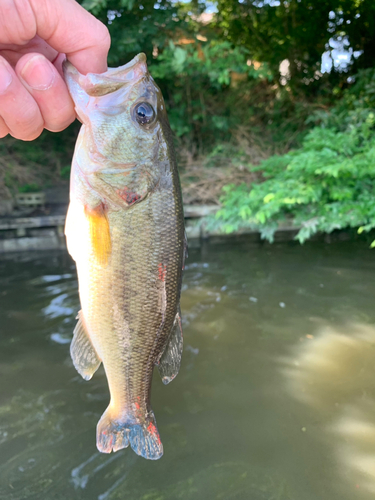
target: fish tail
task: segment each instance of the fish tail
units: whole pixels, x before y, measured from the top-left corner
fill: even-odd
[[[115,452],[129,446],[139,455],[147,459],[155,460],[160,458],[163,454],[163,446],[161,442],[154,415],[152,411],[148,412],[144,422],[140,423],[133,418],[120,418],[112,416],[109,407],[104,413],[97,425],[97,447],[100,452],[107,453]]]

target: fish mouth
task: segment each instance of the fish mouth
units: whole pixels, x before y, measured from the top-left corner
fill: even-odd
[[[77,86],[90,96],[96,97],[106,95],[114,92],[125,86],[134,84],[149,75],[146,62],[146,54],[140,53],[126,64],[117,68],[110,68],[105,72],[101,74],[89,73],[83,76],[67,59],[63,64],[63,69],[65,80],[71,93],[77,92]]]

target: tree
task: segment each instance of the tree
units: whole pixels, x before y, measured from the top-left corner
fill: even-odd
[[[175,37],[177,33],[182,31],[186,23],[179,15],[177,5],[169,0],[145,0],[138,2],[131,0],[86,0],[80,3],[89,10],[104,23],[108,26],[112,40],[111,49],[109,55],[109,66],[117,66],[125,63],[140,52],[145,52],[149,61],[153,58],[152,54],[156,55],[160,49],[167,45],[169,40]]]
[[[348,40],[353,51],[364,51],[355,64],[355,71],[373,65],[372,55],[375,49],[375,2],[369,0],[218,0],[218,24],[227,38],[234,44],[246,47],[256,61],[267,62],[278,79],[280,63],[285,59],[289,60],[290,84],[293,89],[299,89],[320,80],[321,55],[327,49],[330,38],[340,41]]]

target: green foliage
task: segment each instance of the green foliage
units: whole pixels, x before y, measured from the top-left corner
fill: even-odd
[[[339,92],[348,75],[320,75],[321,54],[327,49],[328,40],[349,37],[352,50],[364,52],[355,63],[357,67],[366,67],[372,64],[372,55],[375,51],[375,3],[371,0],[287,0],[217,0],[218,12],[210,22],[203,21],[202,16],[207,3],[196,0],[181,2],[170,0],[145,0],[138,2],[131,0],[84,0],[82,5],[108,25],[112,40],[109,61],[110,67],[122,64],[141,51],[146,53],[151,72],[162,90],[168,110],[171,125],[181,146],[196,154],[206,154],[219,143],[232,141],[239,126],[247,126],[254,136],[262,137],[268,144],[276,143],[275,149],[288,149],[299,144],[304,131],[312,124],[304,122],[314,107],[322,104],[322,99],[329,103],[334,97],[332,90]],[[279,64],[285,59],[289,60],[290,79],[286,88],[280,85]]]
[[[239,126],[247,126],[253,134],[260,136],[269,143],[275,142],[277,146],[288,147],[298,144],[300,133],[306,128],[304,123],[311,106],[309,102],[291,98],[290,93],[273,85],[278,76],[272,73],[267,63],[251,62],[253,51],[239,45],[235,46],[215,23],[203,23],[200,16],[206,4],[195,2],[179,3],[168,0],[136,2],[120,0],[87,0],[82,4],[108,25],[111,34],[112,44],[109,56],[109,66],[117,66],[126,62],[140,51],[146,53],[151,73],[162,90],[168,111],[169,119],[179,145],[195,155],[206,154],[219,143],[232,141]]]
[[[108,64],[113,67],[126,63],[139,52],[146,52],[151,73],[163,92],[170,120],[180,151],[187,151],[191,157],[210,156],[208,163],[212,166],[221,146],[228,151],[238,144],[239,130],[244,131],[248,140],[245,149],[261,142],[263,150],[270,152],[285,152],[300,145],[305,133],[315,125],[335,133],[335,139],[347,146],[346,135],[340,139],[336,133],[349,134],[352,128],[371,135],[371,125],[366,129],[366,120],[371,120],[370,109],[374,108],[375,85],[372,72],[362,73],[353,89],[345,94],[330,113],[327,108],[342,96],[348,77],[361,68],[372,67],[375,50],[375,2],[371,0],[217,0],[218,12],[210,22],[202,17],[207,5],[199,0],[184,2],[172,0],[79,0],[83,5],[108,26],[112,40]],[[62,134],[44,133],[41,138],[31,143],[23,143],[7,138],[0,141],[0,195],[8,196],[22,184],[35,182],[42,186],[69,175],[69,166],[78,124]],[[364,52],[346,72],[323,75],[319,73],[322,52],[326,51],[328,40],[348,37],[351,49]],[[327,145],[319,149],[315,135],[306,137],[302,152],[311,154],[310,162],[322,162],[317,153],[324,156],[331,147]],[[285,58],[290,62],[290,78],[285,86],[280,84],[279,65]],[[277,161],[272,176],[286,169],[280,165],[292,163],[294,153]],[[347,159],[366,152],[359,153],[338,152]],[[365,147],[358,136],[355,142],[356,147]],[[273,159],[263,167],[272,170]],[[241,223],[251,219],[241,216]],[[231,196],[228,190],[226,200]]]
[[[27,142],[20,141],[10,137],[6,137],[0,141],[0,196],[8,198],[13,194],[21,189],[29,189],[31,185],[38,186],[38,190],[48,185],[53,184],[69,177],[71,159],[73,154],[75,138],[76,138],[79,124],[77,123],[71,125],[68,129],[58,134],[46,131],[35,141]]]
[[[272,156],[257,167],[249,167],[263,172],[263,182],[254,184],[250,187],[243,185],[239,187],[227,186],[222,200],[223,206],[217,215],[217,221],[225,231],[229,232],[244,226],[248,226],[260,229],[264,238],[272,242],[274,232],[280,224],[294,225],[301,228],[296,237],[301,243],[319,231],[329,233],[336,229],[359,228],[359,232],[368,231],[375,228],[375,206],[374,197],[375,175],[375,71],[370,70],[361,73],[352,89],[346,91],[342,101],[330,112],[315,113],[311,120],[320,120],[320,125],[313,128],[306,136],[301,148],[281,156]]]
[[[307,123],[319,124],[324,127],[329,127],[337,130],[344,131],[352,127],[360,126],[366,121],[371,110],[375,109],[375,74],[374,69],[370,69],[362,70],[354,77],[355,83],[350,89],[344,92],[342,98],[336,102],[334,107],[328,112],[326,110],[322,111],[316,111],[308,118]]]
[[[111,36],[112,42],[108,60],[108,65],[114,67],[124,64],[137,54],[141,52],[146,53],[148,60],[152,61],[152,54],[155,49],[162,48],[179,33],[186,29],[186,21],[179,15],[178,4],[169,0],[145,0],[138,2],[131,0],[86,0],[81,3],[104,23],[108,26]]]
[[[32,184],[25,184],[19,187],[18,191],[21,193],[34,193],[40,191],[40,187],[39,185],[35,183],[30,183]]]
[[[280,63],[286,59],[290,62],[290,79],[289,84],[292,89],[303,93],[321,90],[328,80],[341,83],[345,81],[346,74],[334,73],[323,78],[319,74],[322,54],[328,47],[330,39],[342,40],[347,38],[353,51],[363,51],[355,65],[358,68],[372,67],[375,44],[375,3],[371,0],[261,0],[218,0],[218,25],[233,44],[247,47],[255,60],[267,63],[277,76]]]
[[[251,114],[251,108],[243,109],[233,105],[233,100],[241,91],[233,85],[233,74],[249,86],[259,81],[270,79],[270,73],[266,66],[260,66],[257,70],[251,65],[247,64],[248,52],[240,47],[232,47],[229,42],[214,40],[202,43],[193,39],[191,43],[181,46],[176,45],[172,42],[165,48],[156,61],[150,65],[150,70],[153,76],[160,85],[169,108],[169,117],[171,125],[177,136],[189,144],[197,144],[203,149],[203,144],[214,144],[220,140],[227,140],[232,130]]]

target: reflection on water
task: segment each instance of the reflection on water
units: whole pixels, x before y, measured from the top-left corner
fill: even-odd
[[[324,430],[333,444],[336,458],[341,464],[342,479],[351,481],[357,488],[375,494],[375,326],[363,324],[344,324],[346,325],[324,326],[317,327],[315,335],[308,335],[293,350],[293,356],[285,361],[285,367],[282,371],[286,377],[290,395],[310,407],[313,412],[325,422]]]
[[[0,500],[44,499],[113,500],[205,500],[209,499],[260,500],[366,500],[374,497],[375,484],[375,290],[373,253],[354,245],[261,246],[238,244],[234,246],[203,247],[200,251],[190,250],[184,279],[182,304],[185,344],[181,374],[168,386],[164,386],[155,372],[152,395],[152,402],[166,453],[160,461],[148,462],[127,449],[111,455],[98,454],[95,444],[95,427],[108,402],[108,388],[103,370],[99,370],[91,381],[85,383],[75,371],[69,357],[69,345],[78,308],[77,282],[73,264],[67,254],[16,256],[0,262]]]

